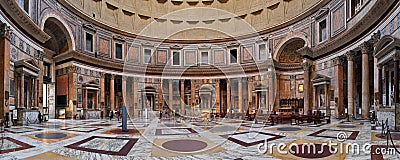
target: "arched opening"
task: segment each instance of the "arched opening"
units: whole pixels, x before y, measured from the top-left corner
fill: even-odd
[[[286,43],[281,50],[278,55],[278,61],[281,63],[301,63],[302,61],[302,56],[296,51],[299,49],[305,46],[305,42],[304,40],[299,38],[294,38],[296,39],[292,39],[287,42]]]
[[[45,47],[50,50],[55,52],[57,54],[63,53],[67,51],[72,47],[70,35],[69,35],[67,30],[61,22],[55,18],[51,17],[46,20],[44,26],[44,32],[45,32],[52,37],[49,40],[45,42],[44,47]]]

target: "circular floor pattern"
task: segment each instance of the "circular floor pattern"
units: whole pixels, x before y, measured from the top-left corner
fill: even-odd
[[[277,128],[277,130],[282,131],[298,131],[303,130],[301,128],[293,127],[280,127],[282,128]]]
[[[135,134],[140,133],[138,130],[134,129],[128,129],[128,131],[126,132],[122,132],[122,129],[119,128],[117,129],[110,130],[111,133],[118,134]]]
[[[356,128],[356,126],[354,125],[339,125],[336,127],[341,128]]]
[[[63,138],[67,136],[67,134],[59,133],[44,133],[40,134],[36,134],[35,136],[36,138],[51,139],[58,139]]]
[[[206,142],[201,141],[197,140],[173,140],[162,143],[162,147],[163,147],[169,150],[180,152],[193,152],[201,150],[207,147],[208,146]]]
[[[393,140],[400,140],[400,134],[398,133],[391,133],[391,136]],[[386,136],[381,134],[380,132],[380,134],[376,134],[375,137],[382,139],[386,139]]]
[[[290,153],[295,156],[303,158],[323,158],[332,155],[332,152],[331,154],[330,150],[334,151],[334,149],[332,148],[330,149],[328,145],[316,144],[312,145],[306,144],[299,144],[297,145],[293,145],[289,150]],[[323,145],[323,149],[322,147]],[[314,148],[315,146],[315,150]]]

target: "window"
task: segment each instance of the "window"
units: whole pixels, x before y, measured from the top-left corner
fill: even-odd
[[[115,59],[123,59],[123,45],[119,43],[115,43]]]
[[[319,23],[319,42],[322,42],[326,40],[327,38],[327,28],[326,19],[320,22]]]
[[[144,49],[144,62],[145,64],[150,63],[151,63],[151,49]]]
[[[230,63],[237,63],[237,49],[231,49],[230,52]]]
[[[86,33],[85,36],[85,50],[88,52],[93,52],[93,41],[94,43],[93,39],[93,35],[89,33]]]
[[[173,62],[173,65],[180,65],[180,52],[173,52],[173,58],[172,56],[173,60],[172,58]]]
[[[22,9],[29,15],[29,0],[19,0],[19,4]]]
[[[266,60],[267,56],[265,55],[267,55],[266,50],[266,45],[265,44],[261,44],[260,46],[259,44],[259,60]]]
[[[208,52],[201,52],[201,63],[202,65],[206,65],[210,63],[209,62]]]

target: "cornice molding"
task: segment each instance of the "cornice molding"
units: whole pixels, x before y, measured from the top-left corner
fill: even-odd
[[[14,0],[0,0],[0,4],[1,6],[4,10],[16,23],[17,24],[34,38],[42,43],[44,43],[51,38],[48,34],[41,30],[19,6],[17,2]]]
[[[352,41],[368,30],[369,27],[373,24],[378,21],[382,21],[380,18],[385,15],[386,11],[390,10],[390,7],[393,7],[393,4],[397,2],[397,0],[378,0],[372,7],[365,16],[364,16],[359,20],[355,26],[349,29],[345,32],[333,39],[328,43],[321,47],[317,48],[314,49],[314,58],[328,54]]]

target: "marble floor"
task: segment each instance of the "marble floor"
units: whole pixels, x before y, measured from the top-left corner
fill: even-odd
[[[294,159],[327,159],[331,160],[352,159],[400,159],[394,147],[400,148],[400,133],[392,133],[393,145],[386,149],[386,136],[381,134],[379,126],[376,130],[371,130],[371,124],[367,121],[355,120],[351,122],[333,119],[331,123],[318,125],[310,124],[278,124],[273,126],[261,124],[255,124],[251,121],[243,121],[235,119],[218,119],[212,122],[202,122],[177,119],[173,120],[165,119],[161,120],[155,117],[156,113],[148,119],[135,118],[128,120],[128,132],[121,132],[121,121],[104,119],[94,120],[67,120],[53,119],[45,123],[26,126],[14,126],[6,129],[0,138],[0,160],[17,159],[80,159],[84,160],[101,159],[191,159],[230,159],[234,160],[249,159]]]

